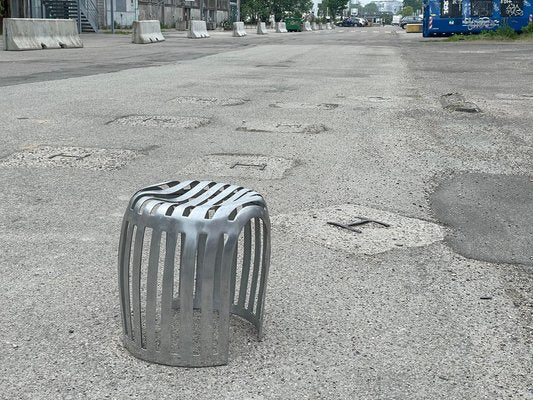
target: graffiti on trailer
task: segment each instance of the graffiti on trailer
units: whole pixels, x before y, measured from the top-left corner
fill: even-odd
[[[528,6],[528,3],[521,0],[501,0],[501,13],[502,17],[519,17],[524,15],[524,6]]]
[[[523,11],[518,5],[514,4],[508,4],[506,7],[506,12],[508,16],[523,16]]]
[[[450,14],[449,13],[449,1],[445,0],[443,1],[442,10],[441,14],[446,15]]]
[[[470,30],[481,29],[491,29],[499,26],[499,21],[497,20],[493,20],[487,17],[484,17],[476,19],[470,18],[464,18],[463,22],[463,26],[467,27],[470,32]]]

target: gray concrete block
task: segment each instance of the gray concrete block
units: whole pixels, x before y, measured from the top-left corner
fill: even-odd
[[[277,22],[276,25],[276,33],[286,33],[288,32],[286,28],[286,23],[284,22]]]
[[[84,47],[77,31],[76,23],[74,20],[58,19],[40,19],[18,18],[5,18],[3,21],[3,38],[5,50],[35,50],[48,49],[71,48],[77,48]]]
[[[233,36],[236,37],[243,37],[247,35],[246,31],[245,33],[244,22],[234,22],[233,25]]]
[[[262,35],[268,34],[265,22],[259,22],[257,25],[257,34]]]
[[[147,20],[143,21],[133,21],[133,26],[132,43],[142,44],[157,43],[165,40],[161,32],[160,25],[160,21],[156,20]]]
[[[191,22],[190,20],[190,25],[188,33],[188,38],[198,39],[199,38],[209,38],[210,36],[207,31],[206,23],[205,21],[197,20],[192,20]]]

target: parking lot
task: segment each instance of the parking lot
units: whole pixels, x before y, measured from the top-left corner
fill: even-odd
[[[166,42],[135,46],[128,35],[83,34],[84,48],[0,53],[0,182],[0,346],[0,397],[8,399],[196,398],[205,399],[531,399],[532,337],[531,297],[533,257],[533,144],[533,42],[445,42],[387,26],[282,34],[273,33],[234,38],[227,32],[214,32],[210,39],[190,40],[182,32],[165,31]],[[121,221],[130,197],[141,187],[168,180],[201,179],[237,183],[264,194],[272,219],[272,257],[266,302],[264,341],[256,341],[253,330],[238,320],[232,321],[229,365],[215,368],[189,369],[150,364],[133,357],[122,347],[117,281],[117,255]],[[326,223],[351,221],[357,215],[389,223],[389,228],[370,223],[358,234]],[[442,96],[455,92],[478,108],[473,113],[443,109]],[[78,163],[61,154],[88,155]],[[238,162],[266,168],[229,168]]]

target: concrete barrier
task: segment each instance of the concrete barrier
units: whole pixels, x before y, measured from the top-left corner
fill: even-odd
[[[234,22],[233,25],[233,37],[242,37],[247,35],[247,33],[245,31],[244,22]]]
[[[422,24],[407,24],[406,27],[406,33],[422,33]]]
[[[288,32],[286,28],[286,23],[284,22],[277,22],[276,25],[276,33],[286,33]]]
[[[187,37],[195,39],[196,38],[209,38],[210,36],[207,31],[206,22],[207,21],[199,20],[192,20],[191,19]]]
[[[268,34],[265,22],[259,22],[257,25],[257,34],[263,35]]]
[[[302,23],[301,28],[302,31],[312,31],[311,25],[309,21],[306,21]]]
[[[77,31],[76,21],[65,19],[38,19],[16,18],[3,18],[3,34],[4,50],[33,50],[48,49],[71,48],[80,48],[84,46]]]
[[[326,30],[331,30],[332,29],[331,24],[332,23],[326,23],[326,28],[325,26]]]
[[[138,44],[146,44],[160,42],[165,40],[161,32],[159,20],[144,20],[140,21],[133,21],[133,27],[132,42]]]
[[[314,31],[318,30],[318,26],[316,22],[313,22],[311,25],[312,30]]]

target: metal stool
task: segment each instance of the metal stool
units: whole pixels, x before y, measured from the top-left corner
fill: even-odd
[[[173,181],[145,188],[136,193],[131,199],[123,220],[119,249],[118,271],[124,346],[135,356],[147,361],[176,366],[211,366],[228,364],[230,313],[240,316],[255,326],[261,340],[264,303],[270,257],[270,221],[265,201],[260,194],[240,186],[206,181]]]

